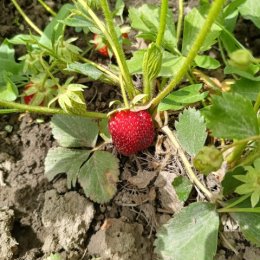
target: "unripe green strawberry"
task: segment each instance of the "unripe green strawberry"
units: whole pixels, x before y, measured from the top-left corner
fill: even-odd
[[[118,152],[124,155],[128,156],[134,154],[147,148],[151,145],[154,139],[155,134],[153,121],[151,116],[148,111],[144,110],[135,112],[136,111],[125,110],[123,111],[117,112],[113,114],[109,121],[109,130],[111,134],[113,142]]]
[[[216,148],[212,146],[204,146],[196,155],[193,160],[194,167],[202,173],[206,175],[207,175],[212,172],[218,170],[221,166],[223,162],[223,156],[221,152]]]

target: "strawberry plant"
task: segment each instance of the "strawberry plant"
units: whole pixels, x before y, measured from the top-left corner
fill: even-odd
[[[128,29],[123,31],[123,15],[124,1],[117,1],[113,12],[106,0],[94,1],[74,0],[72,4],[65,4],[57,14],[51,11],[53,18],[42,32],[19,7],[16,0],[11,0],[36,34],[18,35],[0,44],[0,114],[26,111],[53,115],[51,122],[53,134],[60,146],[50,149],[45,161],[45,174],[52,181],[59,173],[67,173],[68,188],[75,187],[77,182],[81,185],[87,197],[96,202],[103,203],[110,201],[116,193],[116,184],[119,178],[119,158],[136,154],[152,147],[158,131],[163,132],[185,167],[186,176],[178,176],[172,184],[181,201],[187,205],[177,213],[158,231],[154,249],[161,259],[187,260],[196,259],[213,259],[217,249],[218,235],[223,238],[220,214],[227,214],[239,224],[241,232],[252,243],[260,247],[260,165],[259,161],[260,153],[259,115],[260,97],[259,60],[236,39],[234,32],[237,20],[241,16],[245,19],[249,19],[260,29],[259,16],[252,0],[236,0],[228,2],[223,0],[203,1],[184,16],[184,2],[180,0],[177,24],[173,23],[175,14],[169,9],[167,0],[162,0],[160,7],[145,4],[139,7],[130,7],[129,14],[131,27],[146,47],[136,50],[127,60],[122,43],[129,38]],[[89,111],[83,94],[89,82],[96,81],[115,86],[120,92],[121,100],[113,100],[106,112]],[[82,32],[93,41],[82,50],[76,44],[76,38],[65,38],[67,26]],[[213,174],[220,176],[219,192],[211,191],[202,181]],[[92,46],[104,57],[114,57],[116,61],[104,59],[102,64],[91,60]],[[200,192],[203,201],[190,203],[189,196],[193,186]],[[24,45],[27,53],[17,60],[14,56],[15,45]],[[217,69],[224,75],[222,80],[209,75]],[[108,142],[114,145],[116,153],[112,154]],[[115,20],[120,18],[121,26],[115,26]],[[100,19],[100,9],[104,15]]]

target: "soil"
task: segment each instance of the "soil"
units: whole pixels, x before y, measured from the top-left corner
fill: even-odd
[[[112,259],[117,260],[152,260],[158,258],[153,253],[153,243],[156,231],[175,213],[181,210],[183,203],[179,200],[171,183],[174,178],[185,173],[181,163],[163,135],[159,133],[155,146],[155,150],[129,158],[121,158],[121,174],[117,193],[110,203],[99,205],[87,199],[81,189],[68,190],[64,174],[50,183],[44,175],[44,160],[48,150],[57,144],[52,136],[48,117],[26,114],[0,116],[0,260],[47,260],[52,253],[59,253],[62,260]],[[260,260],[260,249],[249,244],[240,233],[236,224],[224,216],[222,221],[226,229],[224,235],[229,243],[221,242],[215,260]],[[23,33],[28,30],[10,1],[1,0],[0,5],[4,12],[0,12],[0,42],[6,37],[10,37],[18,33]],[[22,0],[18,2],[24,10],[39,27],[43,28],[49,17],[45,10],[34,1]],[[110,99],[114,99],[117,93],[111,88],[105,88],[101,86],[101,94],[95,98],[95,106],[101,111],[105,109]],[[47,2],[57,11],[64,1],[51,1]],[[208,186],[215,189],[218,185],[218,181],[213,178],[208,180]],[[200,197],[194,190],[193,195],[193,201]],[[233,252],[228,244],[232,245],[237,252]],[[141,1],[134,1],[134,5]]]

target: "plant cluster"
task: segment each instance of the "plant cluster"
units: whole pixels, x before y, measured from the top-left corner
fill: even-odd
[[[86,195],[95,202],[104,203],[112,199],[116,192],[116,185],[119,175],[119,161],[116,156],[103,149],[106,143],[110,142],[111,138],[118,152],[127,157],[150,147],[156,137],[156,129],[164,132],[177,150],[186,170],[187,176],[181,176],[172,182],[178,195],[183,202],[188,200],[192,184],[204,194],[205,202],[192,203],[185,207],[177,214],[158,232],[155,247],[156,252],[164,259],[186,260],[193,259],[213,259],[217,249],[218,233],[221,232],[220,214],[229,214],[238,223],[243,234],[252,243],[260,246],[260,124],[259,116],[260,96],[260,60],[256,57],[235,38],[234,31],[239,17],[250,20],[260,29],[260,20],[259,16],[260,2],[252,0],[226,0],[202,1],[184,16],[184,0],[178,0],[179,10],[176,24],[174,20],[175,14],[169,9],[167,0],[161,0],[161,7],[145,4],[137,8],[132,6],[128,11],[130,27],[124,21],[124,1],[117,0],[112,11],[106,0],[73,0],[71,4],[66,4],[56,13],[45,4],[43,6],[54,16],[42,32],[26,15],[15,0],[11,0],[33,31],[29,34],[17,35],[10,39],[5,39],[0,46],[0,114],[26,111],[53,115],[51,122],[53,134],[61,146],[50,149],[46,158],[45,167],[46,176],[51,180],[61,173],[66,173],[69,187],[75,186],[77,182],[82,186]],[[109,103],[111,110],[106,113],[89,111],[83,94],[89,82],[99,81],[119,89],[122,98]],[[221,192],[215,195],[200,180],[203,176],[220,173],[224,176],[221,185]],[[135,50],[127,59],[123,48],[133,44],[133,39],[129,36],[132,31],[137,33],[136,37],[147,44],[147,48]],[[76,46],[77,38],[67,38],[66,31],[70,27],[91,41],[87,41],[84,50]],[[208,75],[213,69],[223,72],[225,80],[221,81]],[[16,45],[24,45],[26,52],[22,57],[15,58],[15,49]],[[173,111],[179,113],[173,130],[167,125]],[[102,64],[89,59],[94,51],[102,58]],[[137,74],[142,76],[142,86],[133,80]],[[81,77],[87,77],[86,85],[79,82]]]

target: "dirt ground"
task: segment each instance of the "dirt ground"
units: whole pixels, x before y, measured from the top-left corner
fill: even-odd
[[[158,258],[152,253],[156,230],[184,206],[178,198],[171,184],[174,178],[185,173],[179,160],[163,135],[159,133],[154,149],[130,158],[121,157],[121,173],[117,194],[110,203],[100,205],[92,202],[84,196],[83,190],[79,187],[73,190],[67,190],[65,174],[49,183],[44,174],[44,160],[48,150],[56,144],[51,133],[49,122],[50,118],[37,115],[22,114],[0,115],[0,260],[47,260],[51,253],[59,253],[64,260],[110,259],[115,260],[152,260]],[[222,222],[228,244],[224,241],[220,242],[216,260],[260,260],[260,250],[249,244],[241,235],[236,224],[224,216]],[[18,33],[23,33],[28,29],[10,2],[6,0],[0,0],[0,8],[5,11],[0,13],[0,42],[6,37],[10,37]],[[21,0],[20,3],[24,10],[39,27],[43,28],[49,17],[42,7],[38,5],[37,1]],[[218,189],[218,181],[213,178],[207,180],[208,187]],[[116,94],[110,89],[102,89],[103,97],[108,96],[113,99]],[[56,10],[66,1],[47,1]],[[257,53],[259,42],[255,41],[251,48]],[[194,189],[191,200],[196,200],[199,196]],[[252,40],[260,36],[252,29]],[[247,22],[241,27],[246,28],[252,24]],[[97,101],[101,107],[105,98]],[[145,1],[134,1],[133,4],[137,4]],[[233,246],[236,252],[232,251],[229,244]],[[254,42],[246,40],[241,36],[242,41]],[[131,1],[126,1],[129,6]]]

